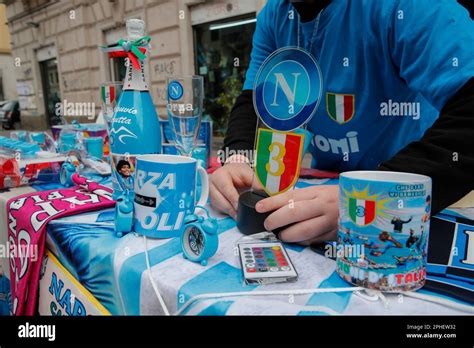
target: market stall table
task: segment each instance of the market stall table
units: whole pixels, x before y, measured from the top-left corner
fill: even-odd
[[[152,275],[171,313],[194,315],[244,315],[259,314],[274,315],[381,314],[434,314],[438,315],[465,314],[465,312],[442,304],[395,294],[386,294],[382,297],[347,291],[341,292],[333,291],[301,295],[275,294],[277,295],[224,297],[218,296],[192,301],[196,296],[213,293],[250,292],[297,289],[314,289],[346,288],[352,287],[335,273],[335,262],[314,252],[310,248],[297,245],[286,245],[290,257],[300,276],[296,283],[265,285],[244,285],[239,259],[235,252],[236,242],[243,236],[237,229],[233,220],[210,209],[212,215],[218,219],[219,249],[206,266],[190,262],[182,257],[179,238],[167,239],[147,239]],[[163,314],[147,272],[144,238],[132,232],[118,239],[114,234],[114,209],[110,209],[58,219],[49,223],[47,230],[47,247],[51,252],[56,270],[46,272],[40,283],[40,314],[73,313],[74,300],[89,301],[86,314],[141,315]],[[5,223],[5,205],[7,200],[24,193],[55,188],[54,184],[8,190],[0,195],[0,222]],[[300,180],[298,187],[316,184],[336,183],[337,179],[315,179],[311,180]],[[0,241],[6,243],[6,230],[2,227]],[[71,290],[67,302],[63,297],[69,283]],[[7,268],[8,263],[4,259],[2,267]],[[61,276],[69,279],[63,279],[64,289],[61,285]],[[81,307],[75,311],[83,315]]]

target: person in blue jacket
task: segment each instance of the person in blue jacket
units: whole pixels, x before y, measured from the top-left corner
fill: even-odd
[[[467,10],[454,0],[350,0],[268,0],[258,16],[249,66],[242,93],[237,99],[231,115],[223,147],[236,151],[253,150],[257,117],[252,105],[252,90],[259,67],[270,54],[281,47],[297,46],[311,53],[319,63],[323,79],[322,98],[318,109],[307,128],[314,134],[312,141],[316,168],[335,171],[360,170],[389,170],[425,174],[433,179],[432,209],[434,214],[459,199],[474,188],[474,24]],[[260,212],[272,212],[265,222],[266,230],[283,229],[279,238],[289,242],[311,243],[336,238],[338,211],[338,186],[330,185],[293,190],[260,201],[255,208]],[[244,155],[235,155],[226,159],[225,164],[211,176],[210,193],[213,206],[235,218],[239,192],[253,185],[253,173]],[[292,199],[295,205],[287,204]]]

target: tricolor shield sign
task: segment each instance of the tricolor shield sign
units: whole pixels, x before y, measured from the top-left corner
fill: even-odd
[[[115,86],[110,86],[106,85],[108,86],[102,86],[101,89],[101,94],[102,100],[106,105],[110,105],[111,104],[115,101],[116,95],[115,90]]]
[[[260,128],[257,136],[255,171],[257,178],[262,185],[265,191],[270,195],[274,195],[278,193],[286,191],[294,185],[298,178],[302,154],[304,139],[304,135],[295,133],[283,132]]]
[[[354,95],[345,94],[326,93],[326,106],[328,115],[335,121],[341,124],[349,122],[352,118],[354,114]]]
[[[354,198],[349,198],[349,215],[352,221],[358,225],[363,226],[371,224],[375,220],[376,212],[376,202],[373,200],[366,200]]]

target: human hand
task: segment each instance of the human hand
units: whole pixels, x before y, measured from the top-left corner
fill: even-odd
[[[223,166],[210,175],[210,189],[211,205],[217,210],[229,215],[235,219],[238,205],[239,194],[239,190],[243,190],[251,187],[253,179],[253,172],[249,165],[245,163],[228,163]]]
[[[259,201],[256,206],[257,212],[263,213],[273,211],[265,221],[265,228],[270,231],[291,224],[291,225],[281,231],[279,235],[281,240],[287,242],[296,242],[307,245],[327,240],[335,239],[338,228],[338,218],[339,214],[338,205],[339,189],[338,185],[326,185],[324,186],[316,186],[293,190]]]

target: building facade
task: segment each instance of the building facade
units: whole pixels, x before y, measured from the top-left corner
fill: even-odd
[[[6,12],[6,8],[4,4],[0,4],[0,101],[16,99],[17,98],[16,83],[14,68],[14,63],[11,52],[10,37],[7,23]]]
[[[211,113],[219,114],[219,107],[225,104],[222,97],[227,92],[226,88],[234,88],[244,76],[248,62],[256,14],[264,6],[264,0],[213,0],[209,1],[197,0],[104,0],[100,1],[82,0],[16,0],[3,2],[7,5],[7,17],[11,38],[12,52],[15,63],[16,87],[22,111],[22,127],[28,129],[44,129],[59,122],[56,113],[58,103],[79,103],[90,102],[95,104],[95,117],[100,109],[99,84],[108,81],[117,81],[123,78],[124,62],[118,59],[110,60],[97,46],[113,44],[125,36],[125,21],[129,18],[140,18],[146,21],[147,32],[151,37],[152,48],[147,60],[152,97],[160,116],[165,117],[166,90],[165,85],[166,76],[176,74],[200,74],[204,76],[206,87],[206,104]],[[69,122],[75,119],[81,122],[94,122],[93,118],[83,115],[75,115],[65,119]],[[235,84],[224,83],[234,76]]]

